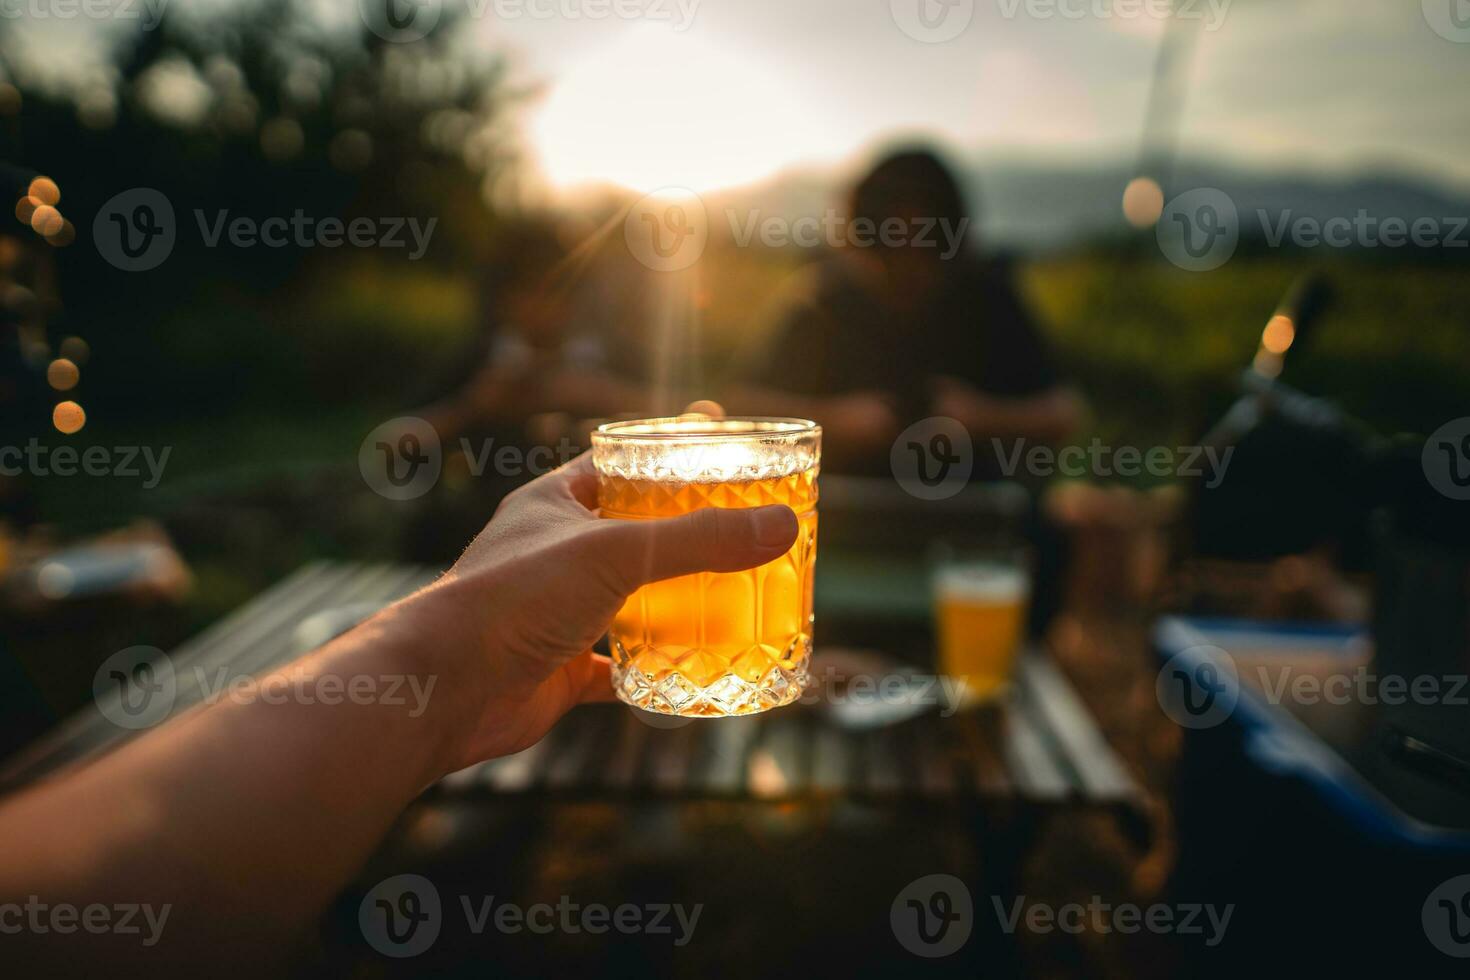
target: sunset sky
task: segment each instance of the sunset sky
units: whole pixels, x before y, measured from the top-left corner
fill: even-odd
[[[961,35],[942,44],[917,42],[897,28],[888,0],[704,0],[682,33],[665,24],[523,19],[475,22],[487,44],[508,39],[525,69],[553,85],[537,128],[537,144],[554,178],[573,179],[603,170],[634,184],[721,182],[782,164],[833,162],[895,131],[936,132],[966,151],[1039,153],[1071,160],[1132,153],[1136,147],[1162,22],[1148,17],[1035,18],[1005,0],[974,0],[973,17]],[[1470,43],[1455,43],[1432,31],[1418,2],[1340,2],[1336,0],[1234,0],[1213,31],[1214,13],[1203,3],[1183,132],[1183,151],[1252,165],[1333,172],[1402,168],[1470,186]]]
[[[1050,0],[616,0],[649,11],[639,19],[586,15],[600,0],[451,0],[469,7],[461,43],[480,52],[508,52],[519,80],[544,84],[544,96],[525,110],[524,131],[533,157],[556,187],[603,180],[645,190],[671,183],[703,190],[754,181],[787,167],[838,164],[873,143],[902,132],[937,135],[962,151],[983,155],[1032,154],[1066,162],[1131,157],[1137,146],[1162,21],[1148,15],[1121,17],[1122,6],[1144,0],[1058,0],[1074,16],[1063,16]],[[1182,152],[1249,166],[1333,174],[1390,170],[1426,176],[1462,192],[1470,183],[1470,37],[1458,44],[1434,31],[1428,11],[1462,0],[1182,0],[1200,19],[1182,140]],[[105,24],[54,20],[49,23],[6,22],[14,37],[29,37],[30,67],[63,86],[104,63]],[[926,44],[899,28],[919,2],[934,16],[946,1],[970,18],[955,38]],[[310,0],[323,23],[357,27],[358,0]],[[247,0],[168,0],[170,12],[206,19]]]

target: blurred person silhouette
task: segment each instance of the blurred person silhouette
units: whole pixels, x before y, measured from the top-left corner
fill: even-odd
[[[513,489],[587,447],[585,420],[641,410],[649,392],[642,379],[647,360],[639,344],[625,341],[627,316],[620,316],[616,278],[565,243],[567,229],[548,218],[527,217],[501,226],[477,272],[481,329],[473,347],[435,387],[450,392],[407,414],[427,421],[437,433],[444,452],[444,474],[407,533],[406,558],[436,562],[452,556],[483,523],[483,515]],[[503,458],[498,455],[509,447],[518,451]]]
[[[463,362],[457,368],[458,377],[451,383],[452,393],[413,413],[431,422],[444,442],[494,429],[520,436],[532,415],[544,408],[543,382],[547,371],[586,355],[589,339],[572,335],[572,296],[555,275],[567,256],[553,226],[527,221],[500,231],[477,275],[479,291],[480,332],[468,359],[468,373]]]
[[[480,274],[482,330],[471,373],[454,386],[453,393],[414,413],[432,423],[443,441],[499,429],[504,437],[544,444],[575,432],[572,421],[640,410],[649,398],[644,345],[630,333],[612,276],[566,247],[557,228],[549,221],[526,221],[501,234]]]
[[[906,426],[927,416],[950,416],[968,427],[978,450],[991,439],[1057,442],[1069,437],[1081,420],[1082,402],[1061,376],[1046,343],[1013,284],[1005,262],[976,254],[971,212],[950,169],[931,149],[916,147],[895,151],[878,162],[850,193],[848,244],[803,276],[796,303],[786,313],[746,383],[727,391],[723,400],[734,412],[815,418],[824,426],[824,463],[830,468],[862,473],[887,472],[891,443]],[[995,454],[977,451],[977,476],[998,476]]]

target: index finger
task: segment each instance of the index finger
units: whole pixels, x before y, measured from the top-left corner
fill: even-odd
[[[715,419],[723,419],[726,413],[722,405],[714,400],[701,399],[691,403],[684,409],[684,414],[694,414],[705,415]]]
[[[589,510],[593,510],[598,506],[597,483],[596,471],[593,462],[593,454],[591,450],[587,450],[553,472],[552,479],[560,482],[567,493],[580,504]]]

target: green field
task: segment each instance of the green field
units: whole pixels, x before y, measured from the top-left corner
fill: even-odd
[[[1250,363],[1266,321],[1298,275],[1317,270],[1327,277],[1335,297],[1309,344],[1291,353],[1282,380],[1337,402],[1384,434],[1431,431],[1444,421],[1470,412],[1470,272],[1462,265],[1402,266],[1349,258],[1329,263],[1275,256],[1268,258],[1238,258],[1216,273],[1191,274],[1157,262],[1124,267],[1093,258],[1032,263],[1024,272],[1025,290],[1045,319],[1061,356],[1090,396],[1100,433],[1119,440],[1187,439],[1198,434],[1228,398],[1239,372]]]
[[[1240,371],[1249,363],[1266,320],[1296,278],[1311,269],[1326,273],[1337,296],[1311,343],[1291,353],[1283,380],[1339,403],[1382,433],[1425,432],[1470,410],[1470,274],[1455,265],[1403,265],[1348,258],[1325,264],[1287,256],[1238,258],[1216,273],[1190,274],[1158,261],[1092,255],[1034,260],[1018,267],[1021,284],[1069,375],[1089,400],[1092,421],[1080,436],[1136,445],[1181,444],[1197,437],[1230,401]],[[231,360],[230,332],[261,329],[250,316],[227,320],[194,310],[181,337],[175,369],[199,385],[218,374],[241,393],[225,409],[182,410],[138,420],[94,412],[77,444],[173,446],[164,486],[150,492],[125,481],[53,480],[41,499],[47,519],[78,528],[105,525],[133,513],[161,514],[198,495],[248,492],[250,486],[320,472],[351,472],[362,436],[380,421],[415,405],[427,381],[461,359],[475,332],[472,284],[425,272],[347,276],[298,295],[295,305],[273,320],[267,352],[254,352],[244,368]],[[699,288],[700,345],[709,378],[770,328],[797,264],[785,253],[731,250],[717,253]]]
[[[229,386],[225,400],[196,411],[181,394],[177,410],[123,418],[97,408],[73,445],[170,447],[163,484],[146,490],[140,480],[53,477],[32,482],[41,516],[63,537],[111,529],[139,516],[157,518],[173,529],[198,579],[189,619],[204,624],[312,556],[394,558],[413,537],[413,507],[389,504],[365,489],[355,463],[362,437],[377,424],[418,404],[411,392],[461,359],[475,332],[472,284],[427,271],[340,277],[331,285],[298,293],[293,305],[266,318],[236,304],[226,318],[196,305],[183,326],[158,331],[168,369],[187,376],[194,391]],[[1403,266],[1347,258],[1325,266],[1279,255],[1266,259],[1238,258],[1217,272],[1196,276],[1156,261],[1084,256],[1031,261],[1018,268],[1021,282],[1068,373],[1087,396],[1092,416],[1078,443],[1098,437],[1114,445],[1183,446],[1195,439],[1230,401],[1237,377],[1256,349],[1261,329],[1292,282],[1309,269],[1325,270],[1339,295],[1312,344],[1291,356],[1284,380],[1334,400],[1384,434],[1430,431],[1449,418],[1470,414],[1470,276],[1450,265]],[[700,346],[709,378],[770,326],[796,263],[788,254],[744,251],[719,254],[700,285]],[[247,331],[255,348],[246,359],[231,356],[232,346]]]

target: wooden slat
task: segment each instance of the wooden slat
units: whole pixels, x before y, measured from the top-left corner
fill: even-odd
[[[661,793],[677,794],[687,790],[688,776],[703,729],[716,722],[694,720],[689,723],[678,727],[661,729],[651,728],[646,743],[646,772],[649,785]]]
[[[561,735],[554,754],[547,760],[545,768],[545,787],[553,791],[573,791],[585,788],[596,771],[596,764],[606,747],[611,719],[608,713],[599,706],[574,709],[556,725]]]
[[[1120,801],[1137,799],[1140,794],[1138,788],[1098,729],[1091,715],[1073,687],[1046,656],[1023,656],[1019,674],[1027,701],[1063,750],[1075,771],[1085,796],[1094,801]]]
[[[479,763],[451,773],[440,780],[439,786],[443,789],[453,792],[465,790],[477,784],[489,782],[484,770],[487,763]]]
[[[765,716],[759,742],[750,756],[747,766],[747,785],[751,794],[759,798],[779,798],[803,793],[808,785],[802,718],[796,711],[776,711]]]
[[[955,770],[955,760],[949,743],[941,737],[937,719],[932,716],[924,716],[915,720],[912,726],[912,749],[917,770],[917,782],[919,793],[932,798],[945,798],[957,795],[958,785]]]
[[[120,729],[105,716],[96,703],[91,703],[77,712],[37,743],[8,760],[0,779],[0,785],[18,786],[66,764],[127,740],[139,733]],[[200,698],[185,696],[185,681],[193,672],[179,669],[191,663],[204,644],[222,641],[237,631],[247,629],[262,610],[293,602],[301,595],[312,596],[322,581],[333,581],[339,573],[328,563],[312,563],[302,568],[178,648],[170,657],[175,668],[179,692],[174,708],[175,714]]]
[[[519,793],[528,791],[540,782],[542,764],[547,755],[551,739],[545,738],[539,742],[515,754],[485,763],[482,778],[496,793]]]
[[[204,643],[183,645],[173,654],[179,675],[179,696],[186,699],[199,692],[197,667],[208,678],[217,667],[232,664],[251,649],[275,636],[285,637],[301,619],[323,608],[324,599],[334,593],[341,584],[361,574],[361,566],[353,564],[328,565],[325,573],[296,588],[283,593],[272,590],[249,602],[242,612],[249,613],[235,630],[215,637]]]
[[[851,787],[853,779],[852,771],[856,755],[852,737],[839,729],[818,719],[813,736],[811,786],[814,791],[825,793],[843,793]]]
[[[588,707],[572,713],[543,741],[521,753],[452,774],[442,782],[449,792],[479,785],[505,794],[543,787],[553,792],[574,792],[597,787],[627,793],[644,786],[665,794],[749,795],[774,799],[810,792],[836,794],[858,791],[888,798],[913,793],[941,800],[972,791],[988,796],[1056,801],[1077,796],[1095,803],[1136,799],[1140,792],[1065,675],[1043,656],[1027,655],[1019,664],[1017,698],[1004,709],[987,708],[948,718],[926,715],[907,723],[856,735],[823,718],[792,709],[734,719],[698,720],[673,729],[651,726],[622,706]],[[203,698],[200,669],[207,687],[268,669],[302,652],[298,626],[312,615],[335,608],[387,604],[431,581],[438,572],[418,566],[315,563],[305,566],[187,642],[170,655],[180,681],[176,712]],[[8,766],[0,781],[12,785],[127,737],[92,705],[69,720],[50,738]]]
[[[295,659],[310,650],[299,642],[297,631],[301,624],[314,616],[336,609],[354,606],[368,606],[380,608],[408,593],[425,575],[424,570],[414,567],[379,565],[367,565],[358,567],[357,574],[339,582],[335,588],[317,599],[315,607],[300,614],[282,630],[259,642],[254,648],[242,652],[229,666],[236,676],[251,676],[262,673]]]
[[[899,728],[883,728],[868,733],[863,737],[864,783],[867,792],[884,797],[902,792],[910,781],[911,773],[905,771],[904,757],[907,753],[900,743],[903,738],[903,730]]]
[[[315,594],[322,584],[332,582],[347,571],[347,567],[332,562],[310,562],[182,643],[170,655],[180,662],[189,662],[210,648],[215,647],[243,629],[264,610],[286,603],[294,597],[306,598]]]
[[[745,716],[712,722],[706,741],[706,763],[702,766],[703,772],[702,786],[707,793],[726,795],[742,793],[746,787],[747,761],[759,735],[761,716]]]
[[[335,611],[352,611],[363,619],[436,578],[437,573],[419,566],[373,564],[362,566],[359,575],[340,584],[335,591],[318,602],[318,608],[298,619],[291,629],[289,657],[299,656],[329,641],[330,637],[321,638],[304,636],[301,629],[318,616],[328,615]],[[345,633],[353,624],[340,628]]]
[[[296,632],[301,623],[330,610],[353,606],[386,606],[434,575],[419,566],[348,565],[340,567],[351,573],[332,579],[326,588],[311,589],[307,605],[293,604],[288,618],[272,614],[268,631],[257,628],[241,631],[250,635],[251,643],[247,647],[237,642],[220,645],[229,649],[229,659],[222,659],[218,649],[206,649],[194,663],[175,667],[179,674],[179,692],[175,712],[201,701],[211,693],[218,694],[237,678],[258,676],[296,659],[308,651],[296,641]]]
[[[1045,740],[1037,729],[1024,703],[1014,702],[1003,708],[1000,753],[1014,785],[1021,795],[1043,801],[1061,801],[1074,792],[1074,785],[1058,759],[1053,756]]]
[[[255,612],[237,631],[205,646],[199,646],[174,657],[177,685],[176,712],[197,704],[211,694],[220,692],[236,677],[254,675],[245,665],[264,661],[272,656],[278,657],[289,648],[291,634],[299,622],[329,606],[344,584],[363,574],[362,566],[338,565],[329,567],[329,573],[275,601],[267,603],[258,598],[247,605]]]
[[[630,709],[623,713],[616,730],[607,764],[603,771],[602,783],[604,787],[626,793],[636,785],[641,767],[643,750],[651,730],[648,725],[637,719]]]
[[[700,723],[700,728],[685,776],[686,791],[692,794],[698,794],[704,792],[708,781],[711,767],[715,759],[715,745],[718,735],[719,722]]]
[[[969,746],[971,753],[972,772],[977,789],[983,794],[998,797],[1010,797],[1015,795],[1016,789],[998,748],[1003,737],[998,717],[993,724],[986,726],[971,726],[974,740]]]

